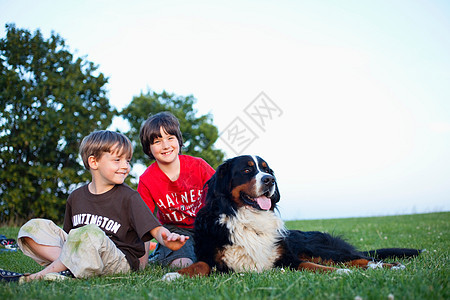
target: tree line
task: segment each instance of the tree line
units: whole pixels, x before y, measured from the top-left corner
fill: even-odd
[[[95,130],[107,129],[112,123],[114,117],[119,116],[128,121],[131,129],[123,133],[129,137],[135,148],[133,161],[147,165],[151,163],[142,151],[139,139],[140,126],[150,115],[162,111],[171,111],[179,120],[185,141],[184,154],[201,157],[215,168],[223,161],[224,153],[213,146],[218,138],[218,130],[213,124],[212,116],[208,114],[199,116],[194,107],[196,100],[193,96],[180,96],[164,91],[160,93],[149,91],[133,98],[128,106],[119,111],[109,103],[106,86],[108,79],[99,71],[99,67],[85,58],[75,57],[70,51],[63,38],[52,32],[50,37],[45,39],[39,29],[33,32],[24,29],[16,28],[14,24],[7,24],[5,38],[0,39],[0,224],[20,224],[29,219],[37,217],[48,218],[61,222],[64,214],[65,201],[72,190],[90,180],[90,174],[84,168],[78,155],[79,145],[83,137]]]

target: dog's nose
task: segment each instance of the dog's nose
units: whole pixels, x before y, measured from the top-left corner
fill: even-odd
[[[272,186],[275,182],[275,177],[271,175],[266,175],[262,177],[262,182],[267,186]]]

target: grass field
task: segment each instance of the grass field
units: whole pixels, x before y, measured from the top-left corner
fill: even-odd
[[[43,281],[23,284],[11,283],[0,283],[1,296],[6,299],[167,299],[356,299],[450,299],[448,284],[450,271],[449,262],[450,212],[440,213],[364,218],[296,221],[286,222],[288,229],[313,230],[325,231],[344,236],[361,250],[388,247],[407,247],[428,250],[413,260],[400,260],[407,266],[406,270],[366,270],[354,269],[351,274],[320,274],[277,269],[261,273],[229,274],[217,274],[204,278],[185,278],[169,283],[161,281],[161,277],[170,270],[158,267],[149,267],[145,271],[124,275],[100,277],[88,279],[76,279],[59,282],[47,282]],[[40,270],[39,266],[20,252],[15,253],[3,252],[0,256],[0,268],[23,272],[32,272]],[[10,237],[16,237],[19,228],[0,227],[0,233]]]

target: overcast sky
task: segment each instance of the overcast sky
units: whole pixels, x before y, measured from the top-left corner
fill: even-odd
[[[238,154],[256,154],[264,158],[276,172],[281,194],[280,213],[283,219],[304,219],[388,215],[450,210],[450,1],[137,1],[14,1],[0,0],[1,37],[5,36],[5,23],[15,23],[17,28],[40,29],[47,39],[52,31],[61,35],[72,51],[99,65],[99,70],[109,77],[108,89],[111,103],[120,110],[136,96],[149,89],[159,92],[163,90],[183,96],[192,95],[198,100],[195,107],[201,114],[211,113],[221,135],[216,147],[223,149],[229,158]],[[126,124],[116,119],[114,127],[126,131]],[[139,174],[143,168],[136,167],[134,171]]]

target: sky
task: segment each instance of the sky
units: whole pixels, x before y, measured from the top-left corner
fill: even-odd
[[[224,150],[228,158],[242,154],[254,154],[263,157],[275,172],[281,195],[278,212],[284,220],[377,216],[445,211],[450,211],[450,17],[450,2],[409,0],[353,1],[232,1],[103,1],[0,0],[0,38],[5,36],[5,24],[13,23],[32,32],[39,28],[47,39],[52,31],[62,36],[73,53],[97,64],[101,72],[110,78],[107,86],[110,103],[120,110],[129,104],[133,97],[151,90],[158,92],[165,91],[182,96],[193,95],[197,100],[195,107],[200,115],[211,114],[220,134],[216,147]],[[112,129],[127,130],[126,122],[116,118]],[[133,172],[139,176],[145,167],[133,166]]]

